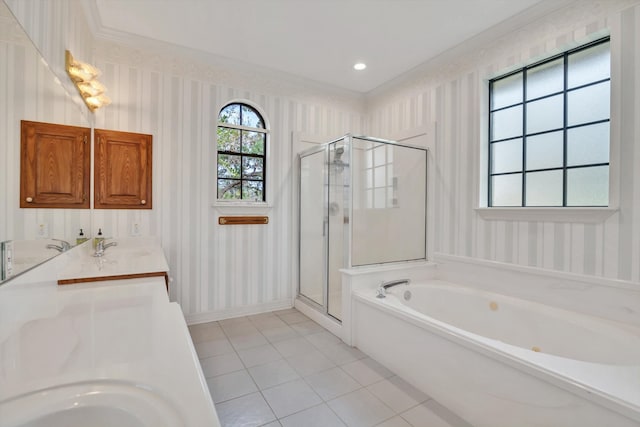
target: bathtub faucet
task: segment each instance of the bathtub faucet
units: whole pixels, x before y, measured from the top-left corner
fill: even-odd
[[[378,298],[385,298],[386,296],[386,290],[391,287],[399,285],[404,284],[408,285],[410,283],[410,279],[397,279],[399,280],[394,280],[382,282],[380,286],[377,291],[378,292],[377,297]]]

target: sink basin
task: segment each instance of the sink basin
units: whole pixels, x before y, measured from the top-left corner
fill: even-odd
[[[84,427],[88,426],[97,427],[177,427],[185,425],[178,411],[167,399],[147,386],[130,382],[110,380],[95,380],[61,385],[28,393],[0,402],[0,427]]]

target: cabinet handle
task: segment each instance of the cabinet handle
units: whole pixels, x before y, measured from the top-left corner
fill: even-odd
[[[33,202],[33,198],[32,197],[28,197],[24,200],[26,200],[26,202],[31,203]]]
[[[140,203],[143,205],[147,204],[146,203],[146,200],[143,199],[143,201],[142,199]]]

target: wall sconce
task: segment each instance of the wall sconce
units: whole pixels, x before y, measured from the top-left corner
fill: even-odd
[[[87,107],[93,112],[103,106],[109,105],[111,101],[109,97],[105,95],[106,90],[105,86],[96,79],[100,75],[100,71],[92,65],[74,59],[70,52],[66,49],[65,54],[65,67],[67,72],[80,94]]]

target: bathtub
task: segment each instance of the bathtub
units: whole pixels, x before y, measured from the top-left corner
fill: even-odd
[[[475,427],[537,427],[608,426],[623,427],[640,426],[640,330],[623,324],[437,280],[430,280],[419,284],[401,285],[388,289],[386,298],[378,299],[373,288],[354,290],[352,305],[352,343],[366,353],[462,417]]]

